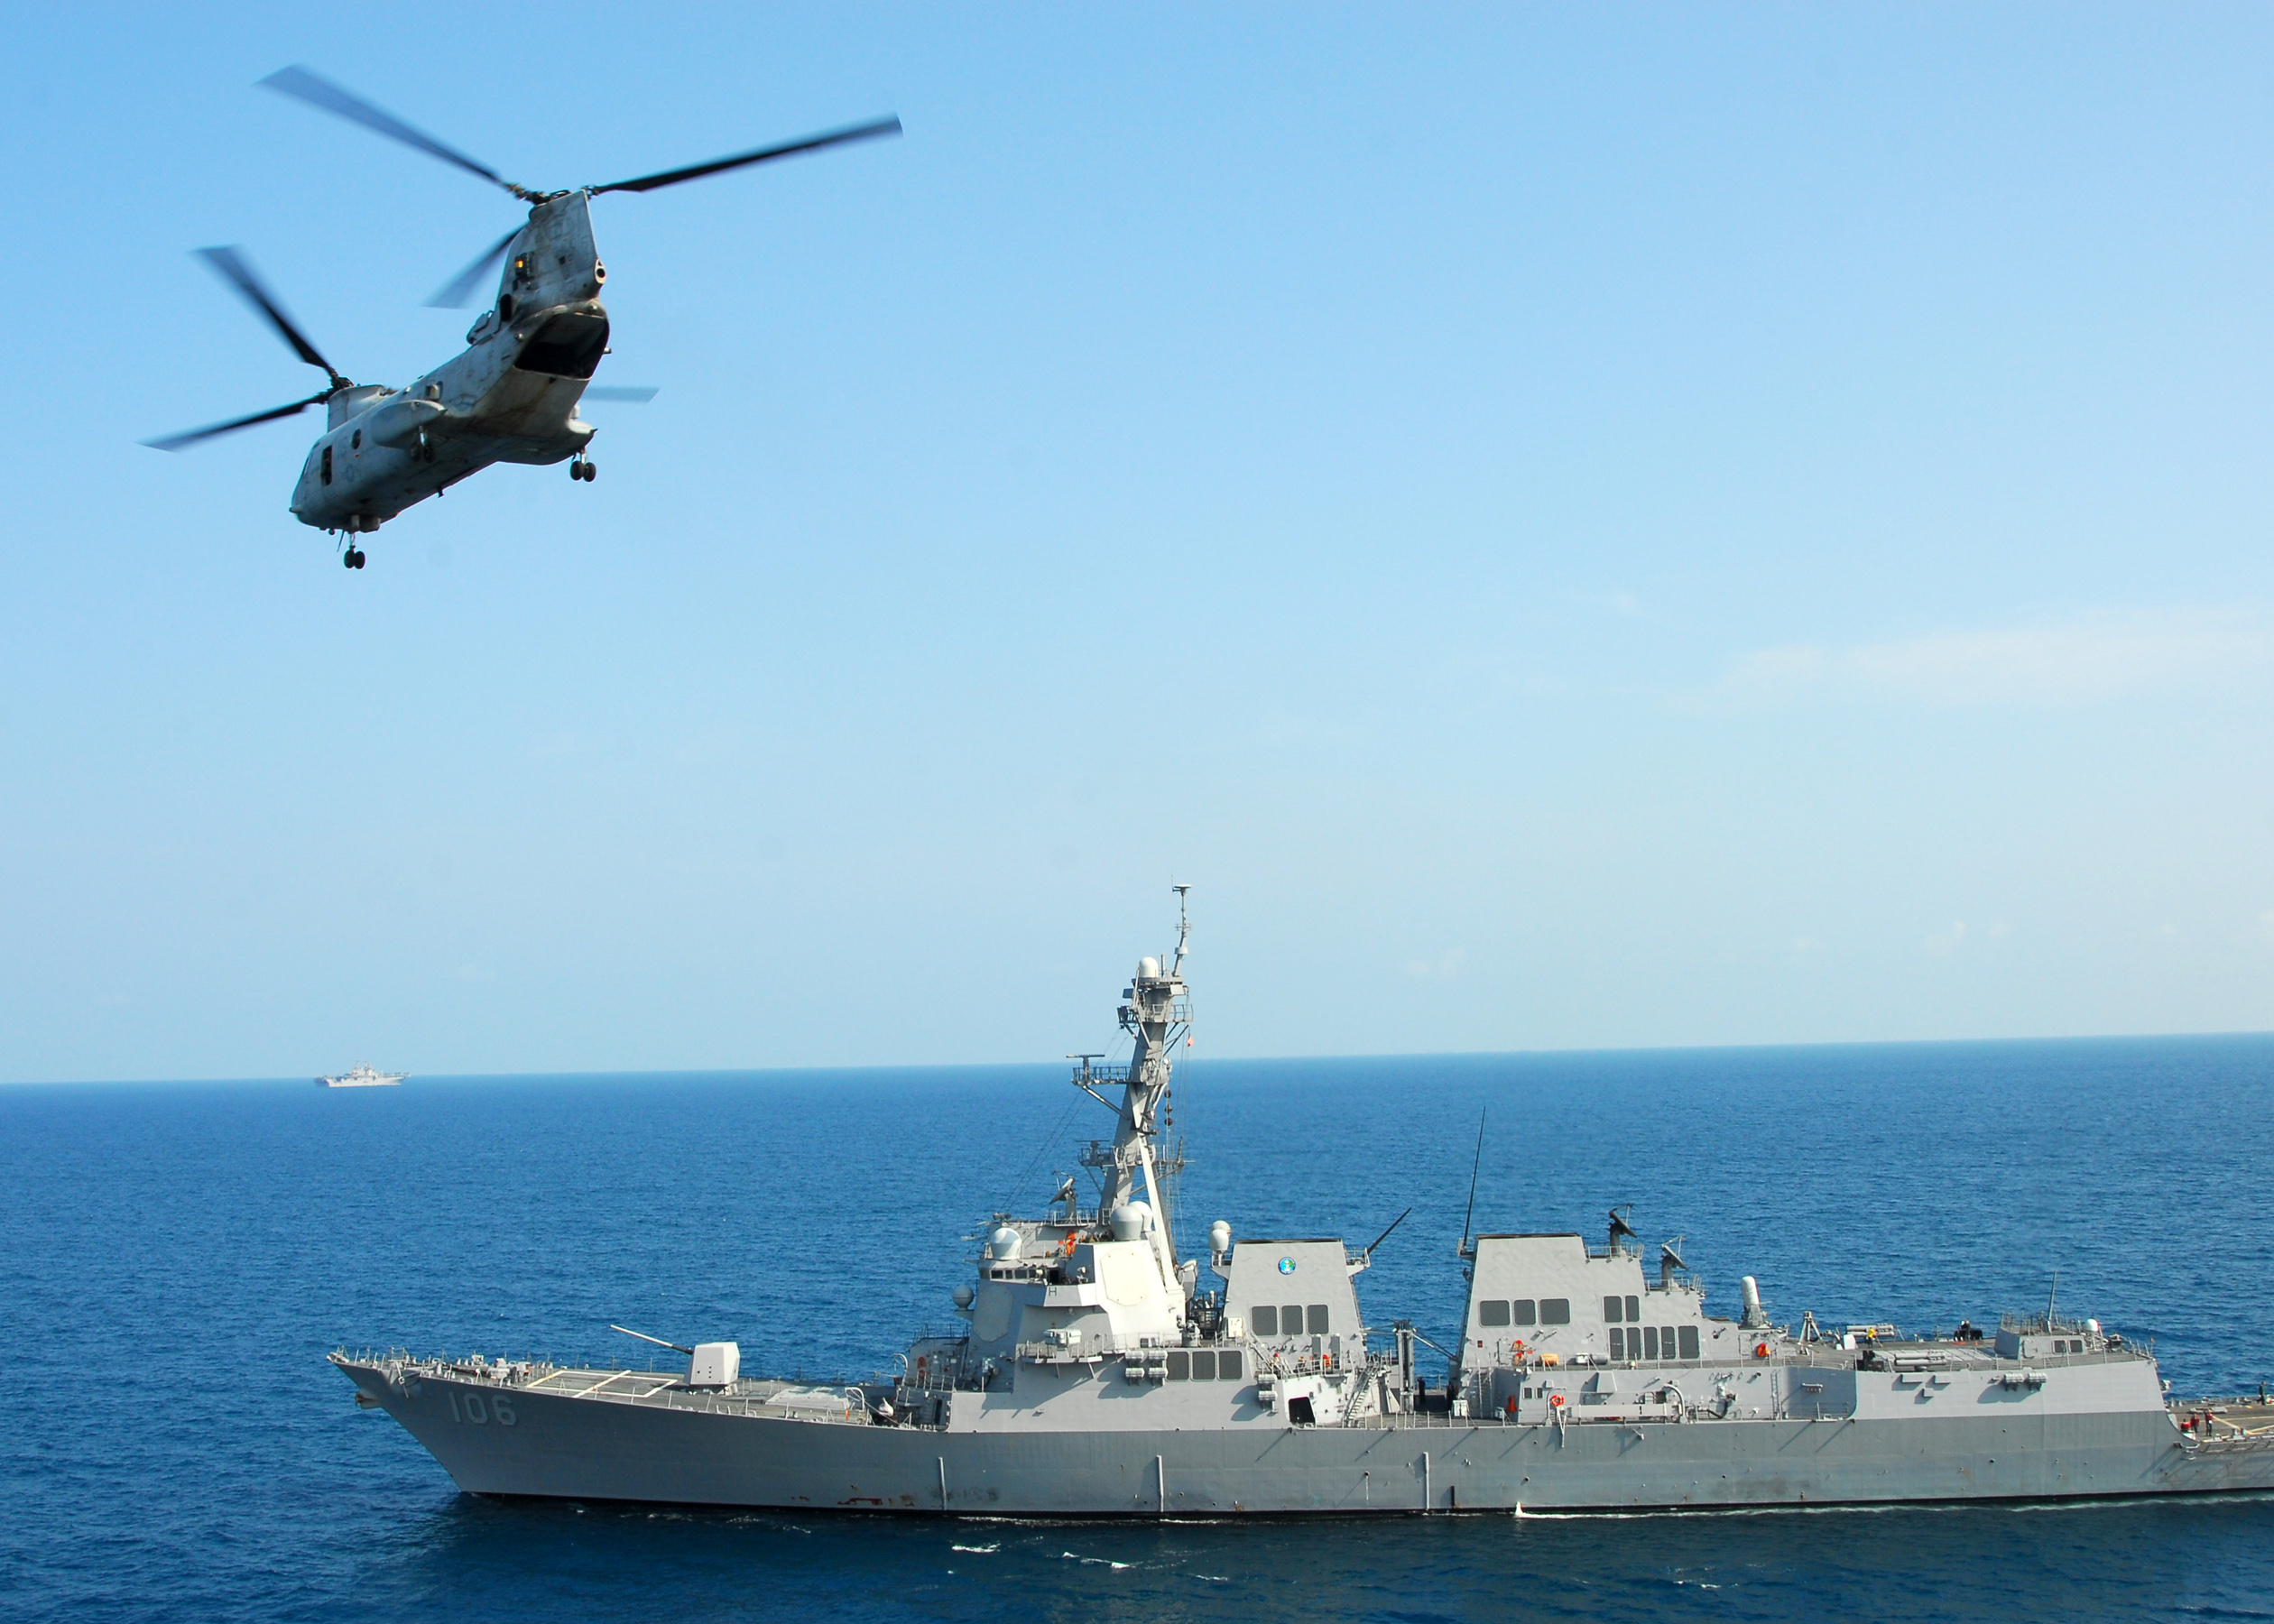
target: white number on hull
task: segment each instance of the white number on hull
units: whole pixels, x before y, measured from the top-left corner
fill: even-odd
[[[480,1395],[469,1394],[462,1398],[453,1391],[448,1394],[454,1420],[476,1425],[485,1425],[493,1413],[500,1426],[515,1426],[517,1420],[509,1397],[503,1394],[495,1396],[485,1402]]]

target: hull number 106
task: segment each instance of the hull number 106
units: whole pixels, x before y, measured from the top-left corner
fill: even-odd
[[[510,1395],[502,1393],[489,1396],[469,1393],[462,1396],[453,1390],[448,1393],[454,1420],[466,1424],[486,1425],[493,1417],[500,1425],[510,1426],[517,1424]]]

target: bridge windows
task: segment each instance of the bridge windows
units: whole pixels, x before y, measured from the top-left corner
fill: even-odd
[[[1504,1327],[1510,1324],[1509,1304],[1504,1300],[1486,1300],[1479,1304],[1479,1324],[1486,1327]]]
[[[1569,1299],[1539,1299],[1539,1323],[1544,1325],[1559,1325],[1571,1324],[1571,1311]]]
[[[1507,1326],[1531,1327],[1541,1322],[1540,1305],[1530,1299],[1497,1300],[1489,1299],[1477,1302],[1479,1325],[1494,1328]],[[1550,1320],[1545,1323],[1567,1323],[1567,1315],[1565,1322]]]
[[[1260,1337],[1305,1334],[1327,1334],[1329,1330],[1329,1306],[1326,1305],[1283,1305],[1258,1304],[1251,1307],[1248,1317],[1253,1333]]]
[[[1243,1374],[1243,1357],[1237,1350],[1170,1350],[1166,1357],[1167,1379],[1170,1381],[1240,1380]]]
[[[1610,1357],[1615,1360],[1660,1361],[1694,1360],[1700,1358],[1700,1333],[1695,1324],[1677,1327],[1611,1327],[1609,1333]]]

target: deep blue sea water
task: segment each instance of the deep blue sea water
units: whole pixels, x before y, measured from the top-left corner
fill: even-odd
[[[855,1377],[882,1369],[915,1327],[942,1325],[977,1222],[1012,1201],[1031,1211],[1106,1116],[1049,1067],[781,1074],[416,1079],[401,1089],[331,1093],[297,1083],[16,1087],[0,1093],[0,1617],[84,1619],[1942,1619],[1963,1609],[2001,1619],[2274,1618],[2274,1499],[1619,1518],[1130,1526],[639,1512],[465,1498],[389,1418],[356,1409],[322,1353],[339,1344],[624,1361],[611,1319],[674,1338],[735,1337],[754,1370]],[[1775,1317],[1943,1325],[2043,1304],[2057,1269],[2061,1306],[2154,1343],[2180,1392],[2238,1391],[2274,1379],[2274,1038],[1195,1064],[1180,1075],[1176,1121],[1192,1158],[1178,1213],[1188,1254],[1217,1216],[1243,1233],[1373,1235],[1410,1204],[1417,1210],[1357,1283],[1371,1319],[1410,1316],[1444,1343],[1459,1321],[1458,1239],[1480,1106],[1487,1109],[1478,1227],[1601,1231],[1608,1204],[1631,1200],[1647,1241],[1678,1232],[1717,1311],[1733,1311],[1738,1276],[1758,1274]]]

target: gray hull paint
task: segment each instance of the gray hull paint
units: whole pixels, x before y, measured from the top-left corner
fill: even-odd
[[[427,1379],[407,1394],[374,1366],[343,1361],[345,1373],[429,1449],[463,1490],[485,1494],[789,1509],[835,1509],[966,1515],[1127,1516],[1714,1508],[2117,1496],[2274,1489],[2274,1439],[2223,1446],[2186,1444],[2164,1412],[1967,1416],[1946,1418],[1704,1421],[1673,1424],[1419,1425],[1410,1418],[1362,1426],[1189,1431],[970,1431],[780,1419],[517,1391],[512,1426],[463,1421],[451,1395],[495,1396],[494,1385]]]

